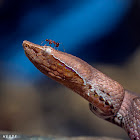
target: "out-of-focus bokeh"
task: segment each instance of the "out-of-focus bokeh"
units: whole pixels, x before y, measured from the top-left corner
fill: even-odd
[[[62,43],[58,49],[77,56],[81,58],[100,70],[115,80],[119,82],[126,88],[135,92],[140,92],[140,62],[140,50],[139,46],[140,42],[140,4],[139,0],[55,0],[0,0],[0,111],[0,130],[7,131],[13,131],[29,135],[40,135],[45,136],[49,135],[60,136],[104,136],[128,139],[128,137],[122,129],[98,118],[90,112],[87,102],[78,95],[61,85],[50,79],[37,70],[25,55],[22,45],[22,40],[27,40],[39,44],[46,39],[51,39],[56,41]]]

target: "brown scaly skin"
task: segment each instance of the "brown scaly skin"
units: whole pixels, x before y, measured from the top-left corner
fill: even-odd
[[[102,118],[120,126],[125,129],[131,139],[140,140],[140,98],[131,92],[124,90],[122,86],[117,82],[113,80],[90,65],[84,61],[72,55],[56,50],[49,46],[43,46],[37,45],[28,41],[24,41],[23,44],[24,50],[26,55],[33,64],[43,73],[54,80],[62,84],[71,89],[80,95],[88,101],[89,101],[89,105],[92,112],[101,118]]]

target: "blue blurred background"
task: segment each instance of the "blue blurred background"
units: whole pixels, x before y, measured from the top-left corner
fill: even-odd
[[[0,0],[0,75],[1,89],[2,110],[7,110],[12,97],[11,105],[13,108],[8,110],[15,110],[11,113],[18,115],[21,110],[22,106],[15,111],[18,105],[16,102],[23,102],[23,107],[26,103],[26,99],[30,97],[27,107],[32,105],[29,103],[35,102],[40,114],[42,125],[44,123],[50,127],[50,118],[46,119],[44,116],[49,114],[52,118],[51,110],[54,110],[55,102],[58,106],[57,100],[53,98],[62,98],[61,94],[56,96],[56,91],[53,90],[54,93],[50,95],[51,91],[54,86],[58,91],[59,85],[52,81],[37,70],[25,55],[22,45],[23,40],[27,40],[39,44],[46,39],[51,39],[62,43],[58,49],[79,57],[91,64],[114,65],[118,67],[123,67],[138,49],[140,41],[140,16],[139,12],[140,4],[138,0],[94,0],[19,0]],[[56,121],[51,129],[44,128],[40,123],[35,121],[33,124],[39,124],[41,130],[37,125],[36,131],[31,132],[28,125],[29,130],[23,129],[23,118],[27,117],[32,108],[29,112],[25,112],[19,121],[22,125],[17,127],[13,126],[13,120],[10,115],[5,114],[9,111],[4,112],[2,118],[9,116],[3,123],[0,130],[8,130],[22,132],[28,134],[41,134],[45,135],[50,134],[55,135],[80,136],[78,135],[96,136],[100,135],[97,131],[92,132],[92,128],[86,128],[79,123],[79,121],[73,124],[73,119],[65,123],[66,128],[56,132],[54,127],[58,127],[59,123]],[[116,79],[121,81],[121,74],[116,76]],[[60,85],[60,92],[66,92]],[[116,136],[108,134],[107,132],[101,135]],[[44,98],[48,98],[48,105]],[[75,97],[79,100],[79,95]],[[8,124],[6,120],[11,120]],[[64,111],[66,108],[60,108]],[[27,119],[30,123],[32,120]],[[113,70],[111,66],[109,70]],[[5,106],[4,102],[8,102]],[[67,116],[65,118],[73,118]],[[123,138],[127,138],[126,134]],[[33,109],[36,113],[36,108]],[[35,117],[31,115],[32,119]],[[10,94],[16,94],[13,96]],[[65,132],[68,127],[69,129]],[[65,100],[67,100],[67,96]]]

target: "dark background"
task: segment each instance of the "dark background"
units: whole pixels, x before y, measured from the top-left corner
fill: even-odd
[[[122,129],[98,118],[90,112],[87,102],[78,95],[45,76],[35,68],[25,55],[22,46],[22,41],[27,40],[39,44],[46,39],[51,39],[62,43],[58,49],[79,57],[86,61],[120,83],[126,88],[140,93],[140,88],[139,84],[140,80],[140,51],[139,47],[140,39],[140,4],[139,0],[107,0],[39,0],[0,0],[0,91],[0,130],[7,131],[13,131],[29,135],[40,135],[45,136],[49,135],[62,136],[107,136],[127,139],[128,137]]]

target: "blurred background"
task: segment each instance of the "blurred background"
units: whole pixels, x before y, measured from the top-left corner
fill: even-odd
[[[57,136],[105,136],[118,138],[129,139],[126,133],[120,128],[96,117],[95,115],[91,113],[88,106],[88,102],[83,99],[78,95],[63,86],[48,78],[35,68],[25,55],[22,45],[23,40],[27,40],[39,44],[46,39],[51,39],[56,41],[62,43],[58,49],[79,57],[84,60],[123,85],[125,88],[135,92],[140,93],[140,88],[139,84],[140,80],[140,47],[140,4],[139,0],[72,0],[0,0],[0,130],[16,132],[28,135],[37,135],[46,136],[50,135]]]

